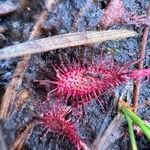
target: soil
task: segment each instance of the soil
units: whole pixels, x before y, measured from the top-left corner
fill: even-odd
[[[101,49],[107,60],[113,52],[115,62],[120,63],[132,63],[139,59],[140,43],[144,27],[140,27],[138,28],[132,25],[115,25],[109,28],[111,29],[128,29],[135,30],[140,36],[119,41],[110,41],[99,44],[82,46],[33,55],[23,80],[22,88],[31,91],[30,97],[24,106],[20,109],[15,111],[7,121],[1,120],[1,124],[2,130],[7,147],[11,150],[10,145],[12,145],[17,137],[33,118],[35,116],[47,111],[49,106],[49,102],[44,102],[47,95],[46,87],[38,88],[33,83],[34,80],[48,79],[55,76],[56,74],[50,63],[56,63],[59,65],[63,63],[67,64],[72,62],[74,60],[81,63],[85,60],[81,57],[87,55],[89,63],[91,62],[91,56],[97,64]],[[80,31],[100,30],[99,24],[102,18],[105,8],[108,3],[108,0],[66,0],[64,1],[60,0],[56,8],[48,13],[48,17],[45,21],[42,27],[43,31],[41,37],[44,37],[71,32]],[[3,34],[4,38],[0,38],[0,48],[27,41],[34,25],[42,9],[46,9],[46,0],[31,1],[25,8],[21,7],[19,1],[13,1],[18,8],[17,10],[9,14],[0,17],[0,25],[4,26],[7,30]],[[112,94],[107,94],[101,97],[104,108],[95,100],[90,104],[85,107],[86,114],[81,117],[79,121],[76,125],[78,129],[78,133],[89,147],[97,136],[103,125],[103,133],[116,115],[117,109],[113,105],[113,98]],[[77,148],[64,136],[58,136],[55,134],[49,133],[44,137],[45,131],[43,126],[37,123],[32,132],[31,136],[25,142],[23,149],[40,150],[53,149],[60,150],[73,150]],[[17,64],[20,60],[20,58],[12,58],[8,60],[0,60],[0,98],[1,102],[8,84],[11,80]],[[115,141],[108,149],[119,150],[124,150],[131,149],[126,122],[123,126],[123,136]],[[126,8],[139,14],[146,13],[146,9],[148,4],[148,0],[124,0]],[[142,82],[142,86],[140,96],[139,105],[141,105],[150,99],[150,83],[149,79],[144,79]],[[146,137],[137,135],[138,146],[140,150],[150,150],[150,141],[147,140]],[[150,107],[146,105],[138,110],[138,114],[145,120],[150,120]],[[144,68],[150,68],[150,37],[147,44]],[[130,102],[132,95],[133,82],[131,82],[126,85]],[[124,85],[115,89],[115,96],[118,96],[124,88]],[[86,7],[85,11],[82,10]],[[134,65],[135,69],[136,65]]]

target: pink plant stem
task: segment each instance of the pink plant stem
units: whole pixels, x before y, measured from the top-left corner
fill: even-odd
[[[142,59],[139,64],[139,69],[142,69],[144,65],[145,50],[146,48],[148,36],[149,28],[147,25],[144,30],[143,36],[141,44],[140,57]],[[136,82],[134,86],[134,90],[133,101],[133,106],[135,113],[137,110],[138,106],[138,102],[140,91],[141,83],[141,79],[139,78]],[[150,4],[149,6],[147,15],[150,20]]]
[[[144,69],[136,70],[132,70],[131,75],[130,74],[131,79],[138,79],[138,80],[143,78],[147,76],[150,76],[150,68],[148,69]]]

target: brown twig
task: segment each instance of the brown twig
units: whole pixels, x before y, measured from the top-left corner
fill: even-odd
[[[142,40],[141,44],[140,57],[141,61],[139,63],[139,69],[142,69],[144,65],[145,50],[146,48],[148,36],[149,31],[149,27],[147,27],[149,26],[145,27]],[[133,107],[135,112],[137,111],[138,105],[138,101],[140,93],[141,81],[141,79],[138,79],[135,84],[134,87],[133,103]],[[150,4],[149,6],[147,15],[150,20]]]
[[[101,133],[99,134],[98,135],[96,139],[94,141],[91,147],[91,150],[105,150],[118,139],[122,136],[120,129],[120,128],[122,125],[124,121],[123,115],[119,113],[118,114],[113,120],[109,126],[106,130],[103,136],[101,138]]]
[[[18,64],[14,74],[11,81],[8,86],[4,95],[4,96],[1,107],[0,118],[1,118],[5,119],[9,117],[12,112],[13,107],[17,96],[17,92],[19,87],[21,86],[23,78],[29,63],[31,56],[32,55],[29,55],[22,57],[22,59]],[[39,19],[33,29],[29,38],[30,40],[33,39],[39,35],[40,31],[40,24],[43,17],[45,13],[43,11],[42,13],[39,18]]]
[[[12,78],[12,79],[8,85],[8,86],[4,95],[4,97],[1,105],[0,114],[0,118],[5,119],[9,118],[9,117],[12,113],[13,108],[17,97],[18,97],[17,94],[20,87],[21,87],[22,81],[28,67],[31,57],[31,55],[25,55],[27,56],[23,56],[17,66],[14,74]],[[29,40],[31,40],[35,38],[40,36],[41,32],[41,27],[43,22],[47,17],[48,13],[45,9],[41,14],[30,35]],[[20,98],[18,99],[16,103],[19,104],[19,103],[21,104],[25,103],[27,99],[29,98],[27,96],[25,101],[23,98],[23,103],[18,101],[22,101],[22,99]],[[50,2],[49,5],[53,5],[55,2],[55,0],[51,0],[51,4]],[[50,8],[52,8],[51,6]]]
[[[13,57],[20,56],[24,55],[37,53],[44,52],[57,49],[70,47],[74,46],[78,46],[86,44],[89,44],[98,43],[110,40],[119,40],[130,37],[133,37],[137,35],[136,32],[127,30],[109,30],[107,31],[96,31],[84,32],[70,33],[62,35],[59,35],[51,37],[35,40],[30,41],[16,45],[7,47],[0,50],[0,59],[8,58]]]
[[[15,141],[13,145],[11,145],[11,150],[22,150],[23,148],[23,147],[25,140],[26,140],[31,136],[33,128],[34,128],[35,124],[36,123],[30,123],[23,132],[19,135],[18,136]]]
[[[17,92],[20,87],[25,73],[30,59],[30,56],[25,56],[27,57],[23,57],[21,61],[18,64],[14,74],[10,83],[9,83],[5,93],[4,96],[1,106],[0,113],[0,118],[3,119],[7,119],[10,115],[12,112],[15,101],[16,100]]]

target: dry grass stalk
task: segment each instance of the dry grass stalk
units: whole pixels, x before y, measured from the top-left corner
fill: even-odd
[[[17,98],[18,99],[16,103],[15,104],[15,110],[19,111],[20,108],[22,108],[20,107],[24,105],[26,101],[30,96],[31,94],[29,90],[28,89],[24,89],[20,91],[17,93],[16,99]]]
[[[23,132],[19,135],[18,136],[15,141],[13,145],[11,146],[11,150],[22,150],[23,148],[24,142],[31,136],[33,128],[34,128],[35,124],[36,123],[30,123]]]
[[[37,53],[44,52],[57,49],[70,47],[83,45],[88,44],[98,43],[110,40],[119,40],[124,39],[129,37],[133,37],[137,35],[137,33],[133,31],[125,30],[110,30],[106,31],[97,31],[83,32],[71,33],[60,35],[50,37],[37,40],[28,41],[23,43],[7,47],[0,50],[0,59],[10,58],[13,57],[20,56],[24,55]]]
[[[118,113],[118,114],[113,120],[109,126],[106,130],[103,136],[101,138],[101,133],[99,134],[98,135],[94,142],[93,143],[91,147],[91,150],[104,150],[108,149],[111,144],[112,144],[122,136],[120,129],[120,128],[122,125],[124,121],[124,118],[122,114]]]
[[[8,85],[8,86],[4,95],[4,97],[1,105],[0,114],[0,118],[3,119],[7,119],[12,113],[13,108],[14,110],[14,105],[16,100],[18,91],[21,86],[23,78],[25,74],[27,68],[29,64],[31,57],[31,55],[25,55],[27,56],[23,56],[17,66],[14,74],[12,78],[12,79]],[[33,29],[30,35],[29,40],[31,40],[37,37],[41,34],[41,27],[48,14],[48,12],[47,11],[43,11],[38,19],[38,20]],[[19,104],[24,104],[28,98],[27,96],[25,101],[25,99],[20,99],[23,97],[20,97],[17,101],[16,103]],[[51,3],[50,3],[51,5],[53,4]],[[19,107],[18,104],[17,107]]]
[[[145,51],[147,43],[148,35],[149,31],[149,27],[147,27],[149,26],[145,27],[142,40],[141,45],[140,53],[140,57],[141,61],[139,63],[139,69],[142,69],[144,65]],[[135,112],[137,111],[138,105],[138,101],[140,93],[141,81],[141,79],[138,79],[135,84],[134,87],[133,102],[133,107]],[[150,4],[149,6],[147,15],[150,20]]]
[[[17,94],[17,93],[20,87],[26,70],[28,65],[28,63],[30,59],[30,57],[28,56],[24,57],[23,57],[21,61],[18,64],[13,77],[10,83],[9,83],[5,93],[3,99],[1,106],[0,113],[0,117],[1,119],[5,119],[9,117],[11,115],[16,98]]]

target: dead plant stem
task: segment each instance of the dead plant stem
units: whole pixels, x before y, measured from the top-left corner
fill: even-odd
[[[145,50],[146,48],[148,36],[149,31],[149,27],[147,26],[146,26],[143,33],[143,37],[142,39],[140,53],[140,57],[141,61],[139,63],[139,69],[142,69],[144,65]],[[134,87],[133,103],[133,107],[135,112],[136,112],[138,107],[138,103],[140,92],[141,83],[141,79],[138,79],[135,84]],[[149,6],[147,15],[150,20],[150,4]]]

